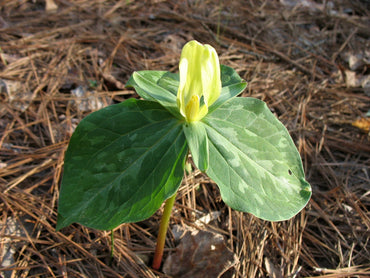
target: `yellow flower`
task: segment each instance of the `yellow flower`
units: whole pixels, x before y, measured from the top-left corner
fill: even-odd
[[[180,82],[177,95],[177,104],[181,113],[185,118],[187,122],[197,121],[203,118],[208,112],[208,107],[214,103],[219,97],[221,90],[220,68],[218,56],[214,48],[207,44],[203,45],[194,40],[189,42],[183,47],[179,65],[179,70]]]

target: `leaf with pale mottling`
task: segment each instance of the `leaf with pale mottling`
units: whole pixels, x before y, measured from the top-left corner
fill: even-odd
[[[230,100],[201,120],[207,133],[209,148],[209,166],[206,172],[219,186],[222,198],[230,207],[240,211],[249,212],[262,219],[273,221],[289,219],[299,212],[307,203],[311,195],[310,185],[305,181],[303,169],[300,156],[288,132],[281,122],[272,114],[264,102],[253,98],[236,98]]]
[[[65,164],[59,202],[57,230],[65,227],[72,223],[76,222],[92,228],[109,230],[123,223],[140,221],[150,217],[160,206],[163,202],[177,191],[183,176],[184,165],[187,152],[187,146],[181,123],[159,104],[154,102],[131,99],[122,103],[110,106],[93,113],[83,119],[72,136],[65,157]]]

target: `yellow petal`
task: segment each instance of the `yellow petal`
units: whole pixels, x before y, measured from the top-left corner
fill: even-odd
[[[222,85],[221,86],[220,68],[218,56],[214,48],[206,44],[205,46],[207,49],[209,56],[205,64],[204,68],[204,72],[201,76],[204,78],[203,82],[207,85],[204,89],[204,95],[205,103],[209,106],[213,104],[218,98],[220,94]]]
[[[197,95],[193,95],[190,100],[186,106],[186,108],[185,112],[187,121],[189,121],[189,122],[197,120],[199,112],[199,98]]]
[[[214,103],[220,95],[221,89],[220,67],[217,54],[214,48],[209,45],[203,45],[194,40],[187,43],[182,50],[179,67],[180,82],[177,97],[177,103],[180,111],[187,121],[194,121],[199,120],[205,116],[208,112],[208,107]]]

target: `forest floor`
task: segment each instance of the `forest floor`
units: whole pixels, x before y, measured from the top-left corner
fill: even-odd
[[[184,179],[177,196],[169,228],[189,229],[209,232],[210,237],[221,237],[224,250],[232,254],[219,277],[370,277],[370,134],[370,16],[369,1],[349,0],[316,1],[308,0],[243,1],[107,0],[56,0],[52,1],[2,0],[0,4],[0,267],[0,277],[217,277],[204,266],[195,274],[185,273],[194,267],[183,262],[183,276],[151,270],[149,263],[153,256],[162,208],[150,218],[139,223],[123,224],[114,230],[115,243],[114,258],[110,263],[111,231],[99,231],[75,224],[56,232],[57,207],[65,151],[74,128],[88,114],[102,107],[138,96],[133,90],[126,89],[125,84],[134,70],[163,70],[177,72],[181,48],[188,41],[193,39],[215,46],[222,64],[233,67],[249,84],[240,97],[253,97],[263,100],[288,129],[301,155],[307,179],[312,187],[312,198],[305,209],[292,219],[280,222],[263,221],[249,214],[234,211],[222,202],[218,188],[205,174],[195,170]],[[165,259],[180,246],[172,231],[166,240]],[[210,267],[222,263],[213,258],[204,262]],[[210,216],[206,225],[197,221],[202,216]]]

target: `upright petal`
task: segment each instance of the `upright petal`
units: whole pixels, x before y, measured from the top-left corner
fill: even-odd
[[[214,48],[209,45],[203,45],[194,40],[187,43],[182,50],[179,67],[180,75],[180,81],[177,98],[178,108],[187,121],[197,121],[204,117],[208,112],[208,107],[219,97],[221,90],[220,65],[217,54]]]
[[[206,61],[204,73],[201,77],[205,79],[203,83],[208,85],[204,91],[204,95],[205,101],[208,107],[216,101],[220,95],[222,84],[221,86],[220,68],[218,56],[215,50],[212,46],[206,44],[205,46],[209,55],[209,57]]]

